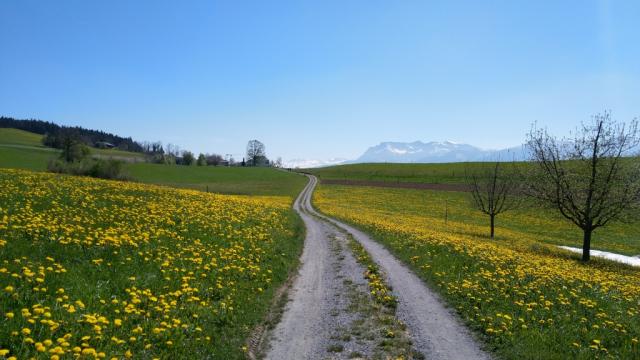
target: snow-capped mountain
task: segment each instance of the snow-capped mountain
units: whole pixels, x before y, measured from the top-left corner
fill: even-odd
[[[451,141],[422,143],[421,140],[409,143],[397,142],[383,142],[376,146],[370,147],[361,157],[349,163],[385,162],[398,163],[433,163],[454,162],[477,161],[493,161],[498,159],[506,161],[513,160],[522,160],[525,156],[524,148],[521,146],[500,150],[486,150],[471,145],[456,143]]]
[[[308,159],[294,159],[284,162],[283,166],[287,168],[313,168],[343,164],[364,163],[379,163],[383,162],[396,163],[434,163],[480,161],[503,161],[522,160],[526,158],[524,146],[520,146],[499,150],[488,150],[466,144],[449,141],[424,143],[419,141],[409,143],[399,142],[384,142],[369,148],[365,153],[355,160],[349,160],[342,158],[334,158],[326,160]]]
[[[346,162],[348,159],[338,158],[333,158],[328,160],[306,159],[294,159],[284,162],[283,165],[286,168],[302,168],[300,169],[309,168],[323,167],[325,166],[338,165]]]

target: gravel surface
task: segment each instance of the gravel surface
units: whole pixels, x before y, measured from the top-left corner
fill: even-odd
[[[367,283],[363,276],[364,268],[357,263],[345,244],[345,236],[333,226],[312,216],[307,212],[313,187],[310,183],[295,202],[294,208],[301,216],[306,226],[306,238],[299,273],[293,284],[288,303],[281,320],[271,335],[272,339],[266,359],[309,359],[348,358],[352,353],[371,354],[375,345],[371,341],[367,342],[344,341],[344,334],[359,317],[358,313],[350,312],[351,296],[355,290],[366,294]]]
[[[386,275],[387,280],[398,300],[397,317],[406,324],[407,330],[416,350],[428,359],[490,359],[456,317],[422,281],[382,246],[357,229],[331,218],[319,214],[311,207],[311,196],[318,180],[311,175],[309,183],[295,202],[294,208],[301,216],[306,225],[307,231],[299,275],[295,280],[283,317],[273,332],[270,349],[266,355],[267,359],[309,359],[348,358],[356,354],[366,358],[382,356],[376,350],[377,339],[336,342],[338,330],[350,328],[351,324],[364,314],[349,312],[349,299],[355,285],[358,291],[366,292],[366,281],[362,279],[363,269],[354,259],[347,247],[342,245],[345,238],[344,231],[351,234],[366,250]]]

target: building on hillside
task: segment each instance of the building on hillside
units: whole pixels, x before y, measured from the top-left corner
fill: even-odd
[[[95,147],[103,149],[112,149],[116,147],[117,146],[113,144],[105,141],[100,141],[95,143]]]

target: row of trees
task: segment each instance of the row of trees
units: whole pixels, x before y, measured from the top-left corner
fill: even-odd
[[[183,151],[181,157],[176,157],[176,164],[189,166],[194,164],[198,166],[211,166],[228,165],[228,161],[225,161],[221,155],[217,154],[205,154],[201,153],[196,157],[193,152],[187,151]]]
[[[613,221],[622,221],[640,215],[640,159],[638,155],[630,156],[640,145],[638,123],[635,119],[628,124],[613,121],[609,112],[593,116],[591,122],[582,124],[572,138],[557,138],[544,129],[533,128],[528,135],[527,149],[531,158],[531,166],[496,162],[494,166],[467,172],[467,180],[474,203],[479,210],[488,215],[490,223],[490,236],[494,237],[495,218],[500,214],[519,206],[527,196],[546,206],[554,209],[583,231],[583,261],[589,261],[592,235],[594,230],[605,226]]]
[[[153,162],[164,163],[170,163],[182,165],[213,166],[223,165],[228,166],[267,166],[282,167],[282,161],[280,157],[275,161],[270,161],[266,155],[266,148],[264,144],[258,140],[250,140],[247,145],[246,156],[242,161],[237,161],[229,154],[227,159],[218,154],[207,154],[201,153],[196,157],[194,153],[185,150],[183,151],[178,147],[171,144],[167,144],[166,149],[160,142],[148,143],[143,143],[142,145],[144,152],[149,154],[154,158]]]
[[[207,154],[201,153],[196,157],[194,153],[186,150],[182,150],[177,146],[169,144],[165,146],[160,142],[143,142],[141,145],[143,152],[158,158],[158,162],[167,162],[166,158],[171,158],[174,163],[186,165],[191,165],[195,164],[201,166],[211,165],[216,166],[221,164],[235,166],[274,166],[282,163],[281,158],[272,163],[267,157],[265,144],[258,140],[251,140],[247,143],[246,156],[242,161],[237,161],[229,154],[227,159],[218,154]]]
[[[210,166],[208,165],[216,166],[220,165],[235,166],[276,166],[280,167],[282,162],[280,158],[274,162],[270,161],[266,155],[266,148],[264,144],[258,140],[250,140],[247,145],[246,158],[243,158],[241,162],[236,162],[230,154],[228,159],[224,159],[221,155],[215,154],[205,154],[201,153],[196,157],[191,151],[184,151],[176,153],[168,152],[174,157],[177,164],[185,165]]]

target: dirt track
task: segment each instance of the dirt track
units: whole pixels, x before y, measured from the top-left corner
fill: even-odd
[[[299,212],[306,226],[306,240],[301,260],[302,265],[291,289],[290,299],[280,322],[273,331],[271,345],[266,357],[270,359],[349,359],[355,354],[367,357],[388,358],[390,354],[375,346],[382,341],[381,331],[369,331],[362,327],[375,328],[380,325],[363,318],[375,316],[367,282],[363,276],[365,269],[355,259],[348,247],[346,235],[330,224],[315,217],[310,213],[310,200],[314,183],[310,182],[294,204],[295,210]]]
[[[362,269],[355,264],[349,251],[343,248],[337,259],[343,258],[343,263],[336,263],[336,253],[331,251],[331,238],[344,237],[344,231],[352,235],[367,251],[384,272],[399,302],[397,317],[404,322],[415,349],[430,359],[490,359],[452,312],[443,306],[439,298],[414,274],[379,244],[357,229],[331,218],[325,217],[316,212],[311,205],[311,197],[318,180],[311,175],[309,183],[295,202],[294,209],[299,212],[307,227],[307,231],[300,272],[293,285],[290,302],[287,306],[281,321],[273,332],[271,347],[266,357],[270,359],[304,359],[349,358],[350,351],[328,353],[337,327],[348,327],[355,315],[344,312],[346,284],[352,282],[362,287]],[[371,344],[345,343],[345,350],[350,346],[360,346],[357,352],[368,358],[374,353],[375,340]]]

